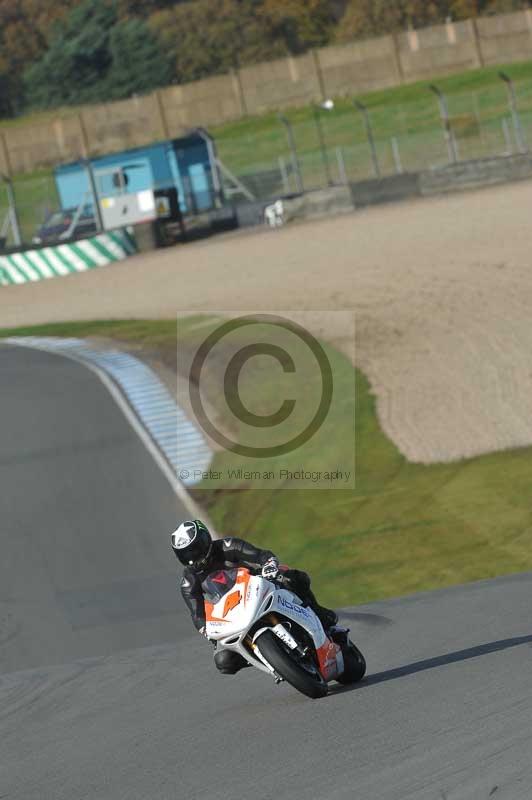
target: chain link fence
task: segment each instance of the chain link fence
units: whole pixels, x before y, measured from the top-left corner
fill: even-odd
[[[455,161],[507,156],[528,152],[532,137],[532,84],[523,81],[510,85],[501,79],[500,84],[477,90],[451,94],[443,99],[448,117],[446,121],[438,95],[427,87],[426,97],[417,101],[395,105],[369,106],[365,111],[346,99],[314,107],[312,113],[299,111],[266,118],[255,125],[242,125],[243,133],[215,135],[220,160],[255,200],[264,200],[300,191],[402,173],[439,169]],[[251,199],[244,192],[228,188],[237,202]],[[512,109],[511,91],[516,99]]]

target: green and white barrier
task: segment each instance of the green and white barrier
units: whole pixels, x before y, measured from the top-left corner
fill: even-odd
[[[0,255],[0,286],[19,284],[77,273],[122,260],[137,251],[134,241],[126,230],[116,230],[74,242],[27,250],[15,253]]]

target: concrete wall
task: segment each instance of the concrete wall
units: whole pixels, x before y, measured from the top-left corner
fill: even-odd
[[[315,53],[311,52],[299,57],[291,57],[263,63],[243,68],[239,72],[246,112],[252,115],[283,107],[304,105],[314,101],[321,101],[323,93],[317,60]]]
[[[481,65],[481,60],[478,52],[474,26],[471,20],[447,25],[436,26],[418,31],[403,32],[397,36],[400,63],[405,81],[409,82],[476,68]],[[530,57],[532,57],[532,38],[530,44]]]
[[[401,83],[402,76],[395,39],[391,35],[377,39],[358,42],[342,46],[331,46],[317,51],[318,60],[325,92],[329,96],[336,96],[360,93],[395,86]]]
[[[479,39],[479,43],[483,64],[487,65],[505,63],[530,59],[532,30],[532,10],[529,9],[525,11],[478,19],[476,23]]]
[[[245,108],[238,75],[234,73],[226,76],[219,76],[183,85],[169,87],[159,91],[160,103],[166,123],[169,137],[179,136],[191,128],[201,126],[205,127],[237,119],[245,114]]]
[[[37,168],[44,167],[72,160],[82,155],[82,135],[78,118],[72,117],[53,121],[38,125],[27,125],[14,128],[6,128],[3,133],[9,165],[8,174],[17,174],[31,171]]]
[[[497,184],[519,180],[530,179],[532,175],[532,155],[525,154],[508,157],[488,158],[462,162],[455,165],[450,165],[438,170],[420,173],[419,182],[419,191],[422,196],[427,196],[460,190],[472,189]]]
[[[164,139],[165,135],[156,94],[95,106],[83,114],[83,122],[91,154],[98,155],[148,144],[154,141]]]
[[[171,86],[147,96],[124,101],[86,107],[80,115],[32,126],[6,127],[0,140],[0,166],[11,175],[76,159],[87,154],[101,154],[143,145],[149,142],[179,135],[196,126],[212,126],[254,114],[302,105],[331,96],[347,95],[394,86],[487,65],[532,59],[532,10],[437,26],[342,46],[327,47],[296,58],[291,57],[247,67],[235,72],[179,86]]]
[[[434,170],[390,176],[380,179],[353,182],[347,185],[330,187],[283,199],[284,222],[321,216],[330,216],[369,206],[418,198],[477,188],[519,180],[532,179],[532,154],[472,160]],[[264,208],[274,201],[262,203],[244,204],[237,209],[237,223],[240,227],[262,224],[264,220]]]
[[[532,179],[532,154],[472,160],[434,170],[391,176],[385,178],[351,183],[347,186],[338,186],[307,193],[299,197],[284,200],[286,221],[315,216],[328,216],[363,207],[472,189],[519,180]]]

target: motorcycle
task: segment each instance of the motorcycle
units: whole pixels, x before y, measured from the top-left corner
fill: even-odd
[[[336,625],[327,636],[318,617],[298,596],[283,586],[282,573],[273,581],[251,573],[247,568],[235,568],[211,573],[202,584],[206,614],[206,635],[218,650],[227,649],[238,653],[252,666],[271,675],[277,683],[285,681],[310,698],[324,697],[328,691],[328,683],[335,680],[342,684],[349,684],[362,680],[366,670],[366,663],[363,655],[348,637],[349,630]]]

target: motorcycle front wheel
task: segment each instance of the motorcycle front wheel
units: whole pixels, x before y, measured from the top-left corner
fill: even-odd
[[[266,630],[258,637],[255,643],[263,656],[281,678],[305,695],[313,699],[324,697],[328,693],[327,684],[314,664],[299,661],[292,651],[288,650],[278,637],[272,631]]]

